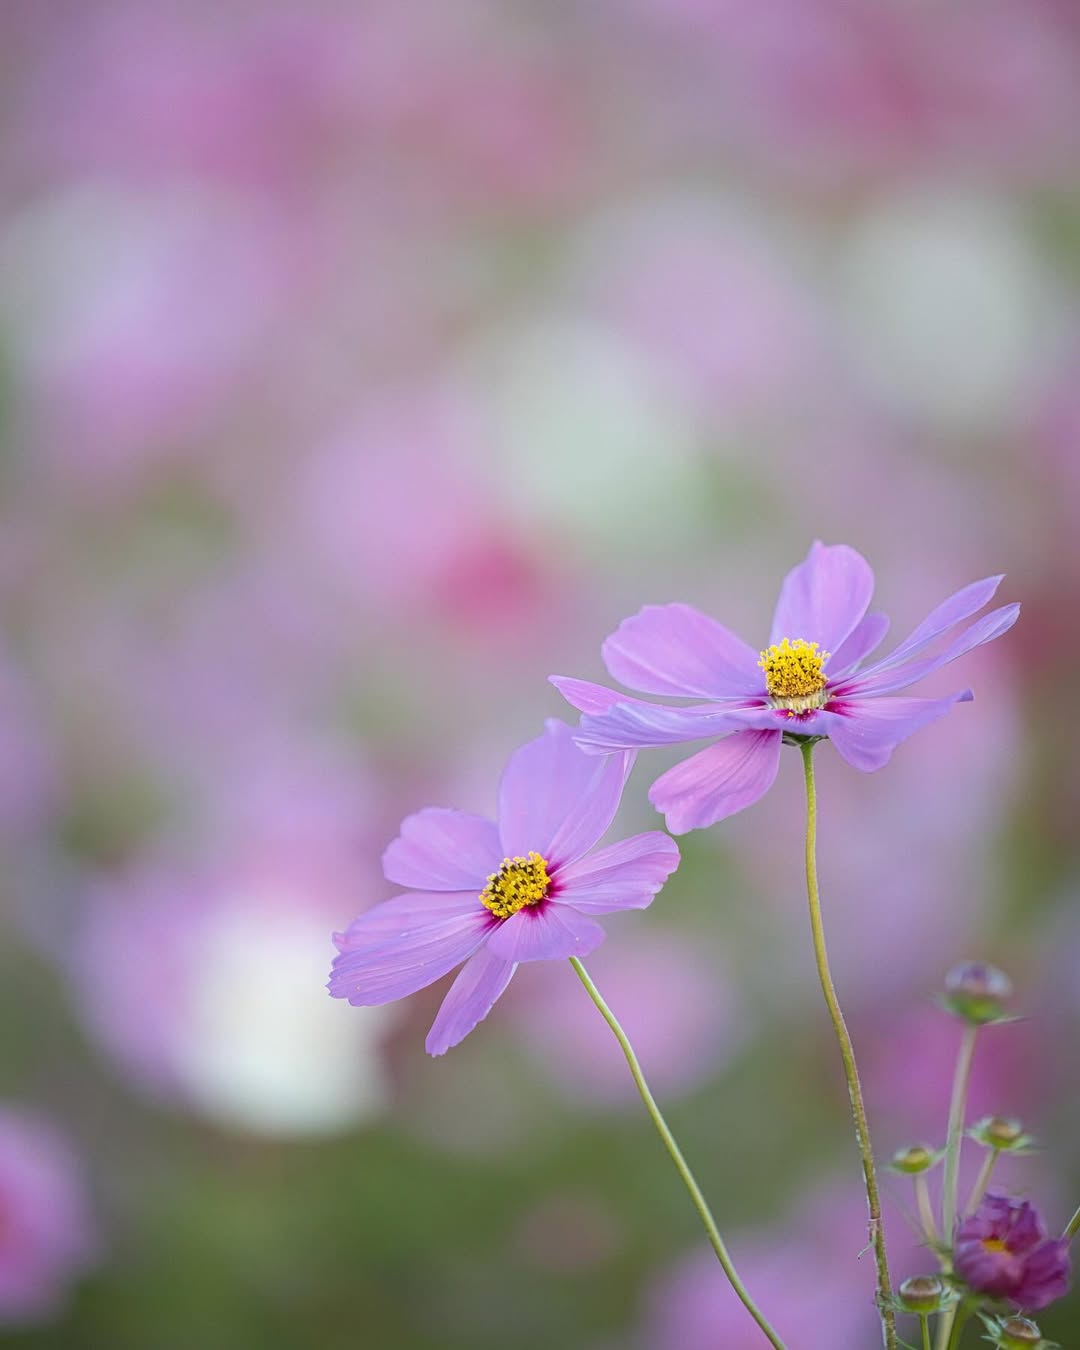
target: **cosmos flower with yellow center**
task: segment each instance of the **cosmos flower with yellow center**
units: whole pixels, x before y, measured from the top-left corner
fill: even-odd
[[[598,754],[705,740],[714,742],[657,779],[649,796],[674,834],[705,827],[758,801],[775,779],[783,743],[829,738],[845,761],[867,773],[885,766],[898,743],[973,695],[966,689],[941,698],[898,697],[898,692],[976,647],[1000,636],[1016,622],[1018,604],[996,608],[946,641],[947,633],[989,603],[1003,577],[992,576],[961,589],[944,601],[886,658],[864,665],[890,626],[885,614],[868,611],[875,581],[868,563],[854,548],[814,543],[806,559],[788,574],[781,588],[768,645],[759,652],[707,615],[686,604],[650,605],[622,623],[603,645],[603,657],[611,677],[648,695],[699,700],[689,707],[655,703],[598,684],[556,675],[551,681],[583,716],[575,740],[585,750]]]
[[[497,822],[454,809],[428,808],[407,818],[382,859],[387,880],[409,890],[365,912],[335,941],[338,948],[329,983],[330,993],[355,1005],[375,1006],[401,999],[431,984],[461,965],[425,1042],[430,1054],[439,1055],[463,1039],[489,1012],[522,962],[587,956],[606,936],[595,916],[647,906],[680,861],[677,844],[662,832],[648,832],[596,849],[615,816],[634,757],[632,751],[601,758],[580,751],[567,724],[551,719],[544,735],[519,748],[510,758],[499,785]]]

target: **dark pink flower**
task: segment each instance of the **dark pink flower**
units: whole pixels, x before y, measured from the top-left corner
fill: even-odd
[[[953,1256],[954,1271],[971,1290],[998,1299],[1007,1299],[1025,1311],[1038,1311],[1063,1296],[1069,1287],[1070,1263],[1067,1239],[1049,1239],[1042,1219],[1030,1203],[992,1194],[983,1199],[975,1214],[963,1220],[957,1228]]]
[[[612,677],[649,694],[708,700],[681,707],[652,703],[594,683],[554,676],[551,681],[583,716],[575,740],[586,750],[603,753],[721,738],[656,780],[649,794],[674,834],[710,825],[752,804],[773,785],[784,737],[829,738],[846,761],[866,773],[884,767],[898,743],[973,695],[967,689],[935,700],[894,695],[975,647],[1004,634],[1016,620],[1020,605],[1009,604],[984,615],[931,655],[926,652],[936,640],[987,604],[1003,578],[995,576],[970,584],[944,601],[887,657],[859,669],[884,637],[890,623],[884,613],[868,612],[874,576],[866,560],[851,547],[814,543],[806,559],[784,578],[767,648],[759,653],[725,627],[687,604],[648,606],[626,621],[604,642],[603,657]]]
[[[360,1007],[386,1004],[425,988],[464,962],[439,1011],[425,1044],[430,1054],[439,1055],[458,1043],[483,1019],[506,988],[520,962],[585,956],[603,941],[604,931],[592,916],[647,906],[678,863],[678,847],[662,832],[643,833],[588,855],[613,821],[633,759],[632,752],[599,759],[580,752],[567,725],[551,719],[545,734],[518,749],[510,758],[498,789],[498,823],[461,811],[431,807],[407,818],[384,856],[384,872],[389,881],[415,889],[372,908],[334,939],[339,948],[329,983],[330,993]]]

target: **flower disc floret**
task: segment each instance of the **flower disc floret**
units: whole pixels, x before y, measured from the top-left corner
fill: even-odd
[[[538,904],[546,898],[550,885],[547,860],[535,851],[530,851],[527,857],[505,858],[498,871],[489,875],[486,886],[480,894],[481,903],[498,918],[506,919],[527,907]]]
[[[820,644],[800,638],[792,639],[784,637],[781,642],[770,646],[761,652],[758,664],[765,674],[766,689],[775,706],[802,713],[823,706],[826,701],[825,690],[827,681],[824,671],[824,663],[831,654],[820,650]]]

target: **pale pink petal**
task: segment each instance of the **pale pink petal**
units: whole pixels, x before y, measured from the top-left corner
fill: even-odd
[[[782,585],[773,621],[770,643],[776,644],[786,638],[818,642],[824,650],[835,653],[865,614],[873,592],[874,578],[868,563],[857,551],[845,545],[827,546],[815,540],[806,559],[789,572]]]
[[[956,703],[970,701],[973,695],[969,689],[943,698],[929,699],[906,697],[886,697],[867,699],[854,699],[847,703],[838,702],[822,715],[828,736],[844,759],[855,768],[865,772],[872,772],[884,766],[896,746],[916,731],[948,713]]]
[[[449,989],[426,1039],[425,1048],[430,1055],[438,1056],[459,1043],[485,1018],[508,985],[516,969],[516,964],[505,961],[492,954],[486,945],[467,961]]]
[[[717,622],[688,604],[647,605],[636,615],[626,619],[602,646],[603,659],[611,675],[622,683],[650,694],[720,698],[760,693],[763,688],[763,675],[757,664],[760,654]]]
[[[584,714],[574,736],[575,742],[585,750],[608,752],[615,750],[654,747],[716,737],[745,725],[741,711],[728,704],[708,704],[691,707],[673,707],[636,702],[619,702],[601,714]],[[762,711],[762,703],[756,703],[751,711]]]
[[[594,852],[560,870],[554,878],[558,900],[584,913],[601,914],[623,909],[647,907],[679,863],[679,851],[675,841],[662,832],[656,831],[634,836]]]
[[[383,856],[384,873],[388,880],[402,886],[439,891],[482,890],[488,876],[499,867],[502,860],[498,830],[493,822],[467,812],[441,808],[427,808],[403,820],[398,837],[389,845]]]
[[[474,893],[409,894],[390,900],[361,915],[337,941],[340,951],[333,963],[329,987],[331,994],[355,1005],[372,1006],[397,1000],[431,984],[470,956],[497,922]]]
[[[888,616],[880,612],[873,612],[866,615],[856,626],[848,637],[831,656],[825,667],[830,679],[835,679],[845,674],[861,663],[883,640],[890,626]]]
[[[872,668],[858,673],[836,687],[835,696],[839,698],[854,696],[887,694],[909,686],[976,647],[999,637],[1011,628],[1019,615],[1020,604],[1011,604],[993,611],[979,619],[956,638],[941,653],[888,668]]]
[[[628,695],[601,685],[571,677],[549,676],[549,682],[556,687],[570,705],[577,710],[586,713],[597,713],[605,711],[614,704],[620,702],[639,702]]]
[[[552,718],[544,735],[519,748],[510,758],[499,787],[499,823],[502,851],[506,856],[524,856],[534,850],[553,864],[564,863],[584,854],[605,833],[615,815],[634,755],[622,753],[601,758],[586,754],[574,744],[571,727]]]
[[[934,609],[898,647],[865,674],[888,669],[908,660],[948,629],[981,609],[995,594],[1003,578],[1003,574],[980,580],[959,590]]]
[[[549,901],[521,910],[503,922],[492,934],[487,945],[491,954],[510,963],[586,956],[604,940],[605,934],[601,926],[568,906]]]
[[[701,751],[667,772],[652,785],[648,799],[665,815],[668,828],[675,835],[696,828],[704,828],[745,808],[760,798],[772,784],[778,770],[782,738],[781,731],[751,730],[735,733]]]

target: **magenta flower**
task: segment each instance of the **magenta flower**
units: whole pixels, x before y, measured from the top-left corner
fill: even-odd
[[[859,669],[889,629],[886,615],[868,611],[874,579],[867,561],[852,548],[814,543],[805,561],[790,571],[781,588],[767,648],[759,653],[713,619],[686,604],[647,606],[623,623],[603,644],[604,661],[613,678],[649,694],[708,700],[688,706],[658,705],[591,682],[555,676],[551,681],[583,716],[575,739],[586,751],[611,752],[711,739],[715,742],[660,777],[648,794],[674,834],[704,827],[744,809],[762,796],[775,780],[784,737],[831,739],[846,762],[867,773],[883,767],[898,743],[972,696],[969,689],[937,699],[896,697],[896,693],[974,648],[1003,634],[1015,621],[1020,607],[1013,603],[986,614],[930,655],[926,651],[938,638],[988,603],[1002,579],[999,575],[970,584],[944,601],[887,657]]]
[[[954,1271],[972,1291],[998,1299],[1007,1299],[1024,1311],[1036,1312],[1062,1297],[1068,1291],[1070,1268],[1067,1238],[1050,1239],[1039,1215],[1030,1203],[992,1194],[983,1199],[975,1214],[961,1221],[956,1231],[953,1257]]]
[[[551,719],[545,734],[519,748],[510,758],[498,788],[498,824],[463,811],[431,807],[407,818],[382,859],[387,880],[413,889],[364,913],[335,941],[339,949],[328,986],[332,995],[361,1006],[381,1005],[413,994],[465,963],[442,1004],[425,1044],[429,1054],[439,1055],[458,1043],[483,1019],[506,988],[519,962],[585,956],[606,936],[592,916],[648,905],[680,858],[674,841],[659,831],[638,835],[589,854],[614,819],[634,756],[629,752],[600,759],[582,753],[574,744],[570,727]]]

